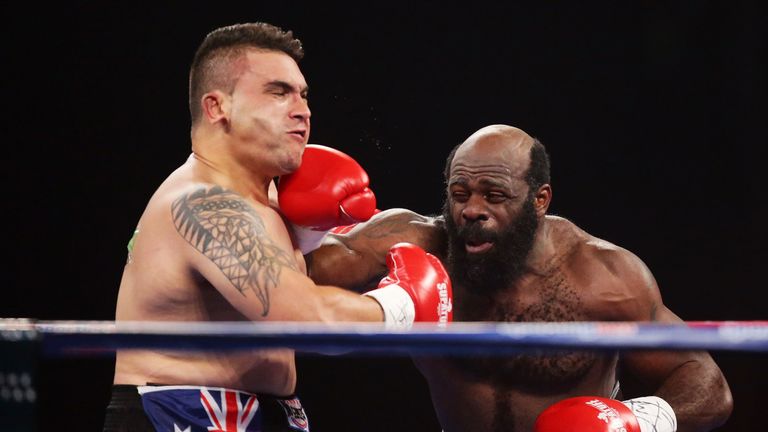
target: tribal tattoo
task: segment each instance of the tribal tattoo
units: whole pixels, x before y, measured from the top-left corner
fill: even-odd
[[[247,290],[252,290],[262,304],[263,310],[262,316],[267,316],[270,308],[270,290],[278,285],[281,273],[284,267],[298,271],[292,256],[276,245],[266,234],[265,225],[260,216],[241,195],[217,186],[211,188],[203,187],[174,201],[171,207],[174,224],[181,236],[216,265],[240,293],[245,296]]]

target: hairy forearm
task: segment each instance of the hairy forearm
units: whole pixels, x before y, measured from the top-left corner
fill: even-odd
[[[732,398],[730,390],[726,381],[719,369],[710,359],[690,360],[681,365],[672,372],[661,387],[656,391],[656,395],[666,400],[674,409],[677,419],[679,432],[692,432],[709,431],[723,424],[730,415],[732,408]]]
[[[372,265],[356,252],[349,249],[341,243],[331,243],[325,245],[313,252],[309,260],[309,275],[315,283],[339,286],[360,293],[367,291],[374,287],[387,268],[382,264],[380,269]]]

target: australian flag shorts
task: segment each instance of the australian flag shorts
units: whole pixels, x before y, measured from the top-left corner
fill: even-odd
[[[114,385],[105,421],[105,432],[148,430],[178,432],[309,432],[308,420],[300,401],[297,397],[280,398],[253,394],[231,389],[197,386],[148,386]]]

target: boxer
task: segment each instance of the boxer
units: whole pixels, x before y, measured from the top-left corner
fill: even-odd
[[[289,33],[266,23],[248,23],[219,28],[208,34],[196,52],[190,71],[191,156],[165,179],[149,200],[129,245],[129,255],[119,288],[115,321],[321,321],[382,321],[393,327],[408,327],[414,320],[448,322],[451,284],[441,263],[416,246],[400,243],[389,250],[389,274],[368,295],[359,295],[334,286],[317,285],[307,276],[304,255],[318,242],[301,237],[372,216],[376,199],[368,187],[367,174],[352,158],[328,147],[314,146],[304,152],[309,138],[311,113],[307,101],[307,84],[297,64],[303,54],[300,42]],[[103,430],[263,430],[309,430],[309,422],[295,393],[296,373],[294,353],[289,349],[228,352],[186,352],[159,350],[118,350],[116,358],[113,393]],[[287,176],[278,192],[273,178]],[[278,206],[281,200],[287,208],[284,215]],[[321,181],[312,177],[321,172]]]
[[[548,321],[624,321],[680,323],[681,319],[665,306],[653,275],[640,258],[624,248],[591,235],[567,219],[546,213],[552,198],[549,157],[542,143],[516,127],[494,124],[476,131],[448,155],[445,171],[446,193],[443,215],[429,218],[403,209],[388,209],[342,234],[330,234],[321,247],[313,252],[310,274],[317,283],[330,283],[364,291],[387,270],[385,257],[392,244],[408,241],[443,259],[454,286],[454,316],[457,321],[543,322]],[[531,432],[538,415],[561,400],[579,396],[610,398],[617,392],[619,373],[632,374],[648,387],[646,394],[636,395],[666,408],[649,422],[660,424],[669,419],[670,430],[707,431],[724,423],[733,408],[729,386],[717,365],[706,352],[676,351],[648,351],[597,353],[581,351],[533,352],[511,356],[418,357],[413,359],[428,382],[435,410],[445,432],[493,431]]]

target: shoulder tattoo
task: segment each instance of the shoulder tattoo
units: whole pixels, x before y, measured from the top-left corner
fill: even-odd
[[[244,297],[249,289],[253,291],[263,306],[262,316],[268,316],[270,305],[270,290],[278,285],[281,272],[284,268],[299,271],[292,256],[277,246],[266,234],[266,230],[263,220],[248,202],[238,194],[220,187],[202,187],[175,200],[171,207],[173,222],[180,235],[189,243],[213,262]]]

